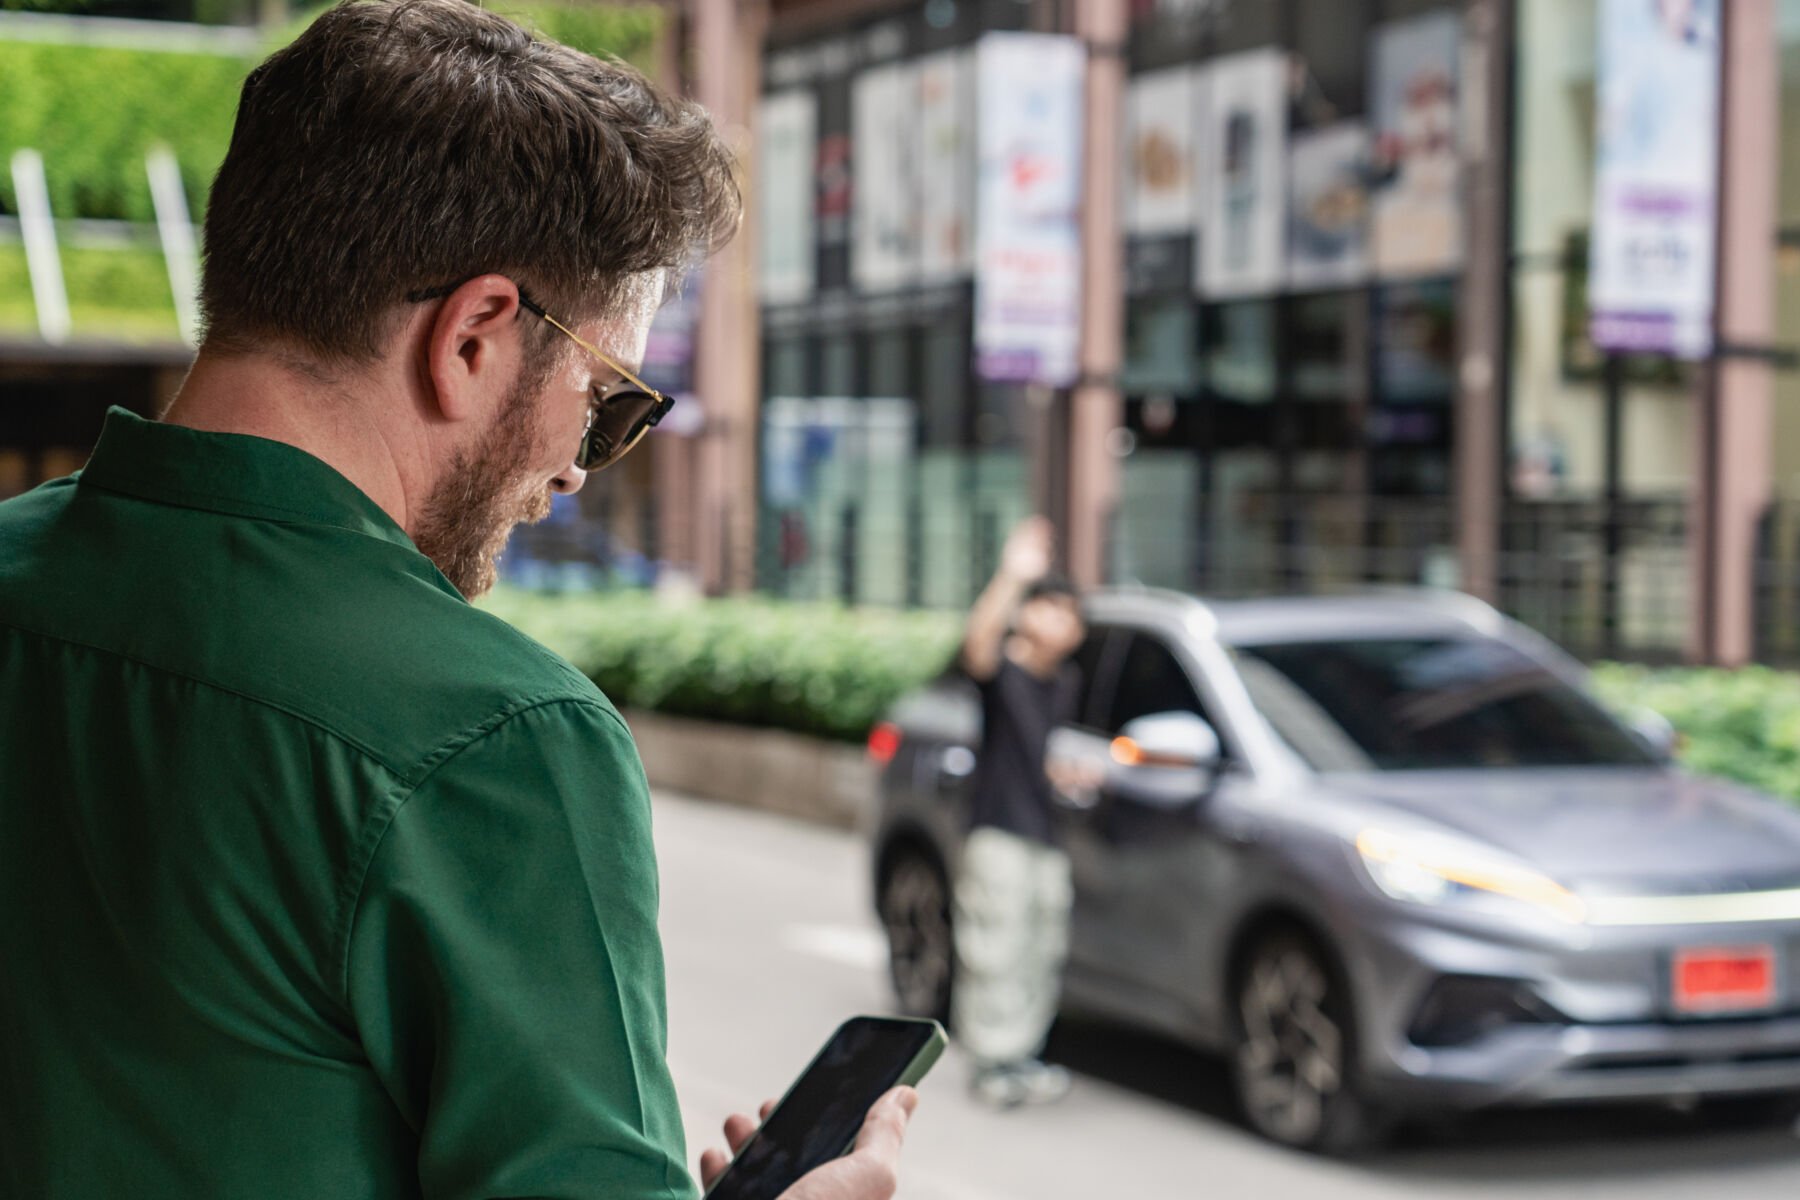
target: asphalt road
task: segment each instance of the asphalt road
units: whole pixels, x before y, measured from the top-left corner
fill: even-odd
[[[1054,1108],[995,1114],[970,1103],[963,1090],[967,1069],[954,1047],[925,1082],[903,1162],[901,1195],[909,1200],[1103,1200],[1172,1197],[1255,1197],[1259,1200],[1394,1200],[1407,1197],[1768,1198],[1800,1197],[1800,1138],[1791,1127],[1714,1126],[1693,1115],[1652,1108],[1504,1114],[1465,1119],[1447,1128],[1405,1130],[1392,1148],[1350,1164],[1279,1151],[1245,1133],[1232,1118],[1221,1065],[1168,1042],[1106,1027],[1065,1022],[1053,1037],[1050,1054],[1078,1072],[1073,1095]],[[889,1011],[881,943],[868,909],[864,848],[855,836],[669,795],[658,795],[656,816],[670,1000],[671,1062],[687,1118],[690,1151],[719,1142],[718,1121],[781,1092],[839,1020],[852,1013]]]

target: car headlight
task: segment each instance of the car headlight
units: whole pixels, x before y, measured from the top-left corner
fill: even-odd
[[[1526,902],[1568,924],[1583,924],[1587,909],[1581,899],[1548,877],[1520,863],[1457,838],[1421,832],[1399,833],[1369,828],[1358,834],[1354,844],[1366,869],[1380,891],[1395,899],[1424,904],[1439,904],[1470,891],[1499,895]]]

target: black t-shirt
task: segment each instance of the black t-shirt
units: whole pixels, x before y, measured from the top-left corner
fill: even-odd
[[[1079,685],[1079,669],[1066,663],[1055,677],[1042,680],[1003,655],[995,676],[979,683],[983,716],[983,735],[972,789],[971,826],[993,828],[1053,845],[1059,841],[1052,815],[1052,790],[1043,766],[1048,737],[1058,724],[1073,718]]]

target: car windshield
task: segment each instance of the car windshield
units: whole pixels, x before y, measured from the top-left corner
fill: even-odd
[[[1322,771],[1368,771],[1653,764],[1655,760],[1639,741],[1591,700],[1523,652],[1495,639],[1472,637],[1362,639],[1239,645],[1232,650],[1247,690],[1274,730],[1314,769]]]

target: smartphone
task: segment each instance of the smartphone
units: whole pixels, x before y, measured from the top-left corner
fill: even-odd
[[[705,1195],[707,1200],[773,1200],[806,1173],[849,1152],[872,1105],[891,1088],[918,1083],[942,1053],[947,1041],[944,1029],[934,1020],[857,1016],[840,1026]]]

